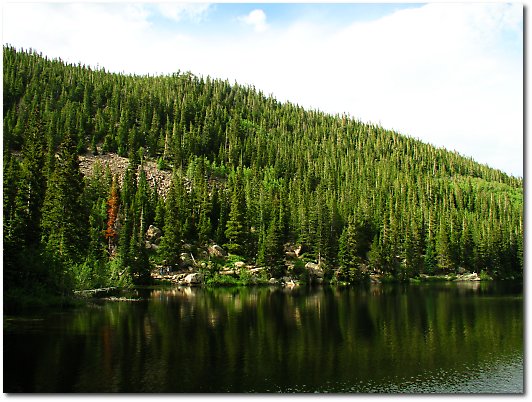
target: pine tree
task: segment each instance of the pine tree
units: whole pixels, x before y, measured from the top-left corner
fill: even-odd
[[[270,223],[267,234],[264,241],[264,262],[271,276],[275,278],[280,278],[285,274],[284,253],[282,239],[282,235],[277,217],[275,214]]]
[[[48,181],[42,216],[43,239],[49,251],[58,255],[65,260],[75,261],[81,255],[86,239],[88,217],[82,203],[83,184],[83,176],[80,171],[76,148],[73,138],[68,132],[60,148],[58,158],[52,175]]]
[[[163,231],[164,235],[161,241],[161,254],[166,261],[166,264],[170,266],[176,266],[180,263],[181,242],[183,238],[183,223],[182,216],[183,212],[180,208],[182,205],[185,194],[185,190],[181,180],[181,171],[174,170],[171,184],[166,201],[166,207],[164,225]]]
[[[24,143],[22,151],[22,160],[20,164],[20,177],[16,198],[16,210],[14,222],[14,230],[19,231],[19,238],[27,245],[34,245],[39,242],[41,235],[41,229],[40,225],[42,209],[46,190],[46,181],[43,174],[44,166],[44,156],[38,111],[32,113],[27,134]]]
[[[440,222],[438,234],[436,240],[436,248],[438,268],[440,270],[443,272],[451,272],[453,269],[453,265],[451,256],[451,252],[449,242],[449,237],[446,224],[444,219],[441,219]]]
[[[338,278],[340,281],[351,282],[355,282],[362,279],[361,265],[362,259],[359,255],[360,243],[354,216],[351,215],[346,226],[344,228],[339,240],[339,252],[338,257],[339,267]]]
[[[228,251],[234,254],[241,255],[245,254],[246,250],[247,230],[247,224],[245,220],[246,211],[246,207],[243,189],[242,178],[242,171],[240,167],[237,171],[234,181],[232,192],[229,216],[226,225],[225,235],[228,241],[225,245]]]

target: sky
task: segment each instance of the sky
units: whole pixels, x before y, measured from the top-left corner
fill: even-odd
[[[350,4],[219,3],[215,4],[198,3],[56,2],[3,2],[2,42],[20,48],[32,48],[51,58],[103,68],[107,71],[153,75],[185,71],[253,86],[267,95],[312,109],[334,114],[346,114],[363,122],[374,123],[435,145],[444,147],[515,176],[523,177],[523,5],[502,3]]]

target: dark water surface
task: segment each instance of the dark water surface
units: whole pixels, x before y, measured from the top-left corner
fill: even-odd
[[[360,392],[523,393],[523,300],[522,285],[476,283],[420,285],[382,285],[353,289],[318,288],[314,289],[240,288],[227,289],[183,288],[141,291],[142,301],[103,301],[72,310],[22,317],[4,317],[4,392]]]

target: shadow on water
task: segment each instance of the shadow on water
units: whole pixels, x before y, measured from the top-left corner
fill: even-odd
[[[421,285],[374,285],[347,289],[325,288],[231,288],[227,289],[179,288],[160,290],[138,290],[141,300],[99,302],[69,311],[51,312],[38,317],[8,317],[4,319],[4,392],[404,392],[523,392],[523,313],[522,284],[471,283],[455,284],[444,283]]]

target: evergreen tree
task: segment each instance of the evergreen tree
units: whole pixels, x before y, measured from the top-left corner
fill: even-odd
[[[63,142],[60,147],[58,158],[51,176],[48,181],[42,214],[43,241],[49,251],[60,256],[63,260],[74,261],[82,254],[83,246],[86,242],[87,226],[87,214],[83,207],[82,198],[84,185],[83,176],[80,171],[76,147],[73,137],[67,133]]]
[[[167,265],[176,267],[180,261],[181,244],[183,233],[183,223],[182,216],[183,212],[180,208],[183,204],[183,200],[185,192],[181,178],[182,171],[178,170],[174,170],[172,177],[172,181],[166,201],[166,207],[164,225],[163,231],[164,235],[161,242],[161,253]]]
[[[339,253],[338,257],[339,267],[338,278],[340,281],[351,282],[355,282],[361,280],[363,276],[362,270],[361,269],[362,259],[359,255],[360,244],[354,216],[351,215],[346,226],[344,228],[339,240]]]
[[[246,251],[247,225],[245,220],[246,208],[242,182],[242,171],[239,167],[235,176],[232,192],[229,216],[226,225],[225,235],[228,241],[225,245],[229,252],[239,255],[243,255]]]
[[[436,248],[438,269],[445,273],[450,272],[454,269],[451,254],[447,226],[443,218],[440,222],[438,234],[436,240]]]
[[[40,222],[46,187],[46,181],[43,174],[44,164],[44,154],[38,112],[31,114],[27,136],[26,134],[22,152],[22,159],[20,165],[20,178],[18,181],[16,196],[16,208],[13,225],[13,229],[19,233],[15,236],[28,245],[35,245],[39,242],[41,234]]]
[[[277,216],[275,214],[269,226],[264,242],[264,262],[271,276],[275,278],[279,278],[285,275],[284,252],[280,227]]]

